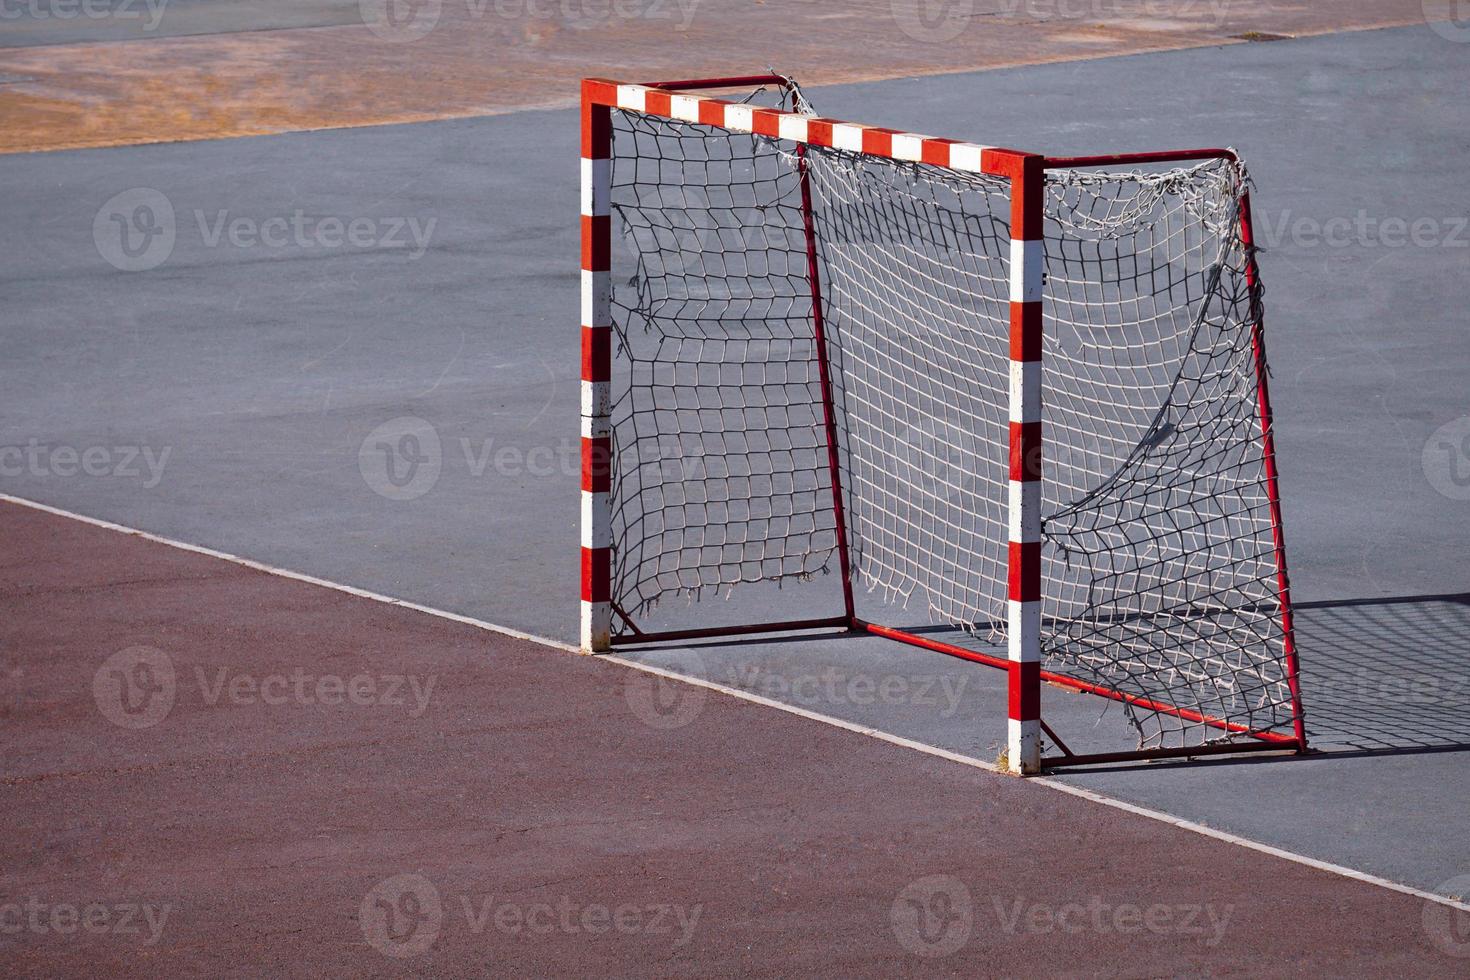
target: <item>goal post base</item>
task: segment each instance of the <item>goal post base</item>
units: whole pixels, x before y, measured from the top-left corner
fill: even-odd
[[[1158,747],[1100,753],[1072,753],[1045,721],[1038,717],[1038,726],[1063,755],[1040,756],[1032,766],[1010,765],[1010,772],[1020,775],[1039,775],[1058,768],[1263,752],[1300,754],[1307,751],[1306,745],[1296,737],[1269,732],[1248,732],[1228,723],[1150,699],[1131,698],[1072,677],[1042,670],[1039,679],[1047,684],[1124,701],[1132,701],[1149,710],[1173,715],[1253,741],[1207,743],[1191,746]],[[613,612],[623,619],[632,632],[612,636],[612,648],[646,648],[692,640],[766,635],[774,640],[803,639],[789,634],[808,633],[818,635],[867,634],[1013,673],[1011,660],[902,629],[842,616],[761,624],[748,624],[675,630],[643,631],[615,607]]]
[[[1293,737],[1284,742],[1210,743],[1194,746],[1168,747],[1100,753],[1077,754],[1043,757],[1042,764],[1044,769],[1113,764],[1125,762],[1146,761],[1258,753],[1302,754],[1307,750]]]

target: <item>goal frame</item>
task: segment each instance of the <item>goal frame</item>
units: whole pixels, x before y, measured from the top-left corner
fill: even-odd
[[[672,642],[709,637],[831,629],[865,632],[1008,671],[1007,767],[1016,774],[1036,774],[1050,767],[1254,751],[1307,751],[1303,719],[1264,346],[1259,274],[1253,242],[1248,191],[1241,191],[1240,219],[1250,296],[1250,330],[1286,669],[1294,717],[1293,733],[1249,731],[1245,726],[1044,670],[1041,665],[1041,485],[1043,442],[1041,415],[1044,186],[1046,170],[1238,159],[1231,149],[1211,148],[1090,156],[1052,156],[755,106],[692,93],[704,90],[788,85],[786,77],[770,74],[632,84],[600,78],[584,78],[581,89],[581,650],[591,654],[607,652],[615,645]],[[616,109],[789,141],[796,144],[816,349],[843,600],[842,614],[804,620],[644,632],[618,607],[611,596],[611,389],[613,345],[611,203],[612,111]],[[809,145],[1005,178],[1010,182],[1009,387],[1007,618],[1007,655],[1003,658],[859,618],[855,610],[806,154]],[[1252,738],[1248,741],[1080,755],[1072,753],[1041,719],[1040,694],[1042,682],[1094,694]],[[1042,758],[1043,730],[1063,754]],[[625,622],[630,635],[613,635],[614,616]]]

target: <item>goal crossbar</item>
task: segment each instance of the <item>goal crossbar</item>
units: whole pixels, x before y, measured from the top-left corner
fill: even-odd
[[[1281,643],[1292,718],[1290,733],[1214,716],[1208,711],[1042,668],[1041,372],[1044,275],[1043,188],[1046,171],[1238,160],[1228,147],[1090,156],[1053,156],[845,121],[698,94],[700,90],[795,85],[783,76],[770,74],[635,84],[588,78],[582,83],[582,647],[593,654],[617,645],[685,641],[698,638],[839,628],[864,632],[1009,671],[1007,763],[1014,772],[1035,773],[1045,767],[1234,751],[1306,749],[1280,506],[1248,193],[1241,189],[1238,221],[1250,298],[1249,342],[1268,506]],[[796,620],[644,631],[612,595],[613,370],[612,199],[613,118],[613,112],[792,144],[797,175],[821,418],[844,610],[841,614]],[[807,155],[813,148],[1003,179],[1009,184],[1009,447],[1009,541],[1005,553],[1005,658],[907,630],[868,622],[855,609],[831,370],[823,320],[823,297]],[[1042,759],[1041,683],[1058,684],[1253,741],[1143,747],[1135,751],[1075,755],[1058,743],[1064,754]]]

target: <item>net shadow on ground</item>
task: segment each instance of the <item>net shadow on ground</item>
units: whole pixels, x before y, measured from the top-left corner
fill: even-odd
[[[1301,660],[1302,687],[1309,742],[1314,749],[1332,753],[1384,753],[1470,749],[1470,593],[1299,603],[1295,605],[1295,628]]]
[[[1470,593],[1297,603],[1294,627],[1301,656],[1303,697],[1309,742],[1316,758],[1470,750]],[[990,757],[999,739],[1004,715],[1005,673],[885,641],[836,631],[782,636],[722,637],[672,646],[618,647],[620,655],[746,690],[957,751]],[[874,678],[938,673],[965,680],[962,710],[942,719],[922,706],[836,704],[793,697],[795,678],[831,670]],[[1077,753],[1131,749],[1132,736],[1116,703],[1046,686],[1044,715]],[[1145,765],[1196,766],[1262,764],[1286,761],[1274,755],[1152,762]],[[1004,653],[948,628],[903,621],[897,620],[915,634],[943,636],[994,654]],[[767,686],[774,678],[786,678],[786,685]]]

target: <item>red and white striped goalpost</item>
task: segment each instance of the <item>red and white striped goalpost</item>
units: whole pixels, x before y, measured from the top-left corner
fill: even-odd
[[[1007,178],[1011,185],[1009,445],[1007,653],[1006,659],[860,619],[854,609],[832,399],[806,169],[801,162],[803,202],[813,314],[845,609],[842,615],[801,621],[643,633],[630,622],[631,643],[836,626],[870,633],[1008,671],[1008,766],[1013,773],[1031,774],[1042,771],[1040,693],[1043,680],[1236,732],[1241,726],[1041,669],[1041,609],[1042,337],[1044,178],[1046,169],[1193,161],[1234,156],[1233,151],[1218,148],[1090,157],[1059,158],[765,108],[693,94],[689,90],[785,84],[782,76],[768,75],[644,84],[585,78],[582,84],[582,529],[581,648],[592,654],[612,647],[610,482],[612,466],[610,395],[612,336],[611,303],[611,110],[615,108],[794,142],[803,162],[806,146],[827,147]],[[1254,337],[1261,415],[1289,682],[1295,709],[1295,737],[1258,731],[1256,745],[1203,746],[1045,760],[1049,764],[1262,749],[1306,749],[1302,718],[1263,353],[1258,318]],[[1248,203],[1244,203],[1244,244],[1250,249]],[[1253,255],[1247,272],[1253,289],[1256,277]]]
[[[1029,774],[1040,771],[1041,499],[1042,427],[1041,421],[1043,249],[1043,160],[1041,156],[994,150],[985,156],[993,174],[1011,180],[1009,437],[1008,650],[1009,667],[1008,760],[1011,771]]]
[[[606,651],[611,645],[611,449],[610,394],[612,337],[611,298],[611,219],[610,215],[612,130],[610,105],[595,100],[597,82],[583,82],[581,133],[581,335],[582,351],[581,394],[581,648],[590,653]]]

